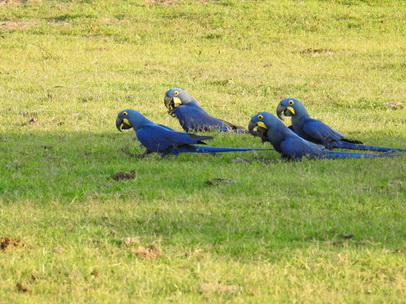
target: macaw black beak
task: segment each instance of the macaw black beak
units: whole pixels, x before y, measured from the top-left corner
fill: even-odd
[[[125,120],[119,117],[117,117],[116,120],[116,126],[119,131],[122,132],[122,129],[129,129],[133,127],[129,124],[129,123],[127,119],[125,119]]]
[[[262,137],[263,134],[265,130],[267,130],[265,126],[265,128],[261,125],[257,123],[259,122],[250,121],[249,125],[248,126],[249,133],[253,135],[253,136],[257,136]]]
[[[263,122],[258,122],[250,121],[249,125],[248,126],[249,133],[253,135],[253,136],[260,137],[262,140],[262,142],[268,141],[267,136],[268,129]]]
[[[181,100],[179,98],[175,97],[171,97],[167,95],[164,98],[164,103],[165,105],[168,109],[168,114],[169,114],[174,117],[176,117],[176,115],[175,111],[176,107],[182,104]]]
[[[289,107],[284,106],[280,104],[279,104],[277,108],[277,117],[278,115],[279,119],[284,120],[284,118],[287,116],[294,116],[295,114],[295,109],[294,111],[293,107],[287,106]]]
[[[257,131],[255,130],[257,126],[256,122],[252,121],[251,120],[248,126],[248,130],[250,134],[254,136],[258,136]]]

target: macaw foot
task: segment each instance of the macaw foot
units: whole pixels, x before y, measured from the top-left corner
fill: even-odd
[[[152,151],[148,150],[147,149],[144,153],[140,154],[136,154],[132,153],[131,152],[126,149],[128,148],[122,148],[121,151],[127,155],[131,157],[133,157],[141,159],[148,155],[152,153]]]

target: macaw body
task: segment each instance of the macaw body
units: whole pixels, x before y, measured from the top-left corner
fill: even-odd
[[[196,146],[199,144],[205,145],[204,141],[214,138],[210,136],[200,136],[183,132],[179,132],[173,129],[163,125],[154,123],[139,112],[132,109],[120,111],[116,120],[116,126],[118,130],[125,129],[134,128],[137,138],[146,149],[146,152],[139,156],[144,156],[154,152],[159,153],[163,156],[170,155],[177,155],[180,153],[190,152],[195,153],[207,153],[230,152],[242,151],[263,150],[265,149],[249,148],[232,148],[220,147]]]
[[[384,153],[376,154],[347,152],[340,152],[325,150],[324,146],[308,141],[301,137],[291,130],[281,121],[275,116],[268,112],[260,112],[252,117],[248,128],[251,134],[261,137],[263,141],[269,141],[276,151],[280,153],[283,159],[288,159],[299,160],[304,157],[308,158],[325,159],[348,158],[369,158],[389,156],[395,156],[394,154]]]
[[[174,88],[167,91],[164,98],[165,106],[169,109],[168,113],[178,119],[183,129],[187,132],[203,132],[215,130],[223,132],[236,132],[247,133],[248,131],[244,128],[215,117],[207,113],[198,103],[193,96],[192,96],[185,91],[178,88]]]
[[[279,102],[277,109],[277,114],[279,118],[283,120],[284,116],[291,116],[292,120],[292,128],[294,132],[303,138],[314,143],[320,144],[330,150],[336,148],[374,151],[383,152],[406,151],[406,149],[384,147],[365,145],[361,141],[348,139],[342,134],[319,120],[311,118],[303,104],[298,100],[294,98],[286,98]]]

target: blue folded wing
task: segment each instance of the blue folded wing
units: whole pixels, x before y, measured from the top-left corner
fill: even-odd
[[[327,147],[329,142],[337,141],[345,137],[344,135],[333,129],[324,123],[318,120],[313,119],[309,119],[303,126],[303,130],[309,140],[321,143]]]
[[[297,136],[294,136],[285,138],[281,143],[280,146],[281,153],[283,157],[295,159],[299,159],[305,156],[310,157],[314,157],[320,155],[322,152],[324,147],[323,146],[306,141]]]
[[[221,131],[244,130],[244,128],[240,127],[228,122],[218,118],[214,117],[209,114],[202,108],[198,105],[194,103],[188,103],[188,104],[176,108],[176,115],[185,131],[207,131],[216,129]]]
[[[172,149],[177,146],[195,144],[204,144],[203,140],[213,139],[211,136],[199,136],[182,132],[179,132],[167,127],[160,125],[155,124],[142,127],[136,132],[138,140],[148,149],[154,152],[158,152],[167,150]]]

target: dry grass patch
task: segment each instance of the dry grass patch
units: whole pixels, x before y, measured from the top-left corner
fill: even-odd
[[[24,243],[23,244],[19,238],[17,238],[17,239],[5,237],[1,237],[0,240],[0,247],[3,251],[7,250],[11,250],[16,247],[21,247],[25,246]]]
[[[29,3],[42,2],[42,0],[0,0],[0,6],[3,5],[20,5]]]
[[[143,246],[138,247],[135,251],[136,256],[147,259],[153,259],[158,258],[163,254],[163,250],[158,246],[154,244],[153,244],[146,247],[141,247]]]

